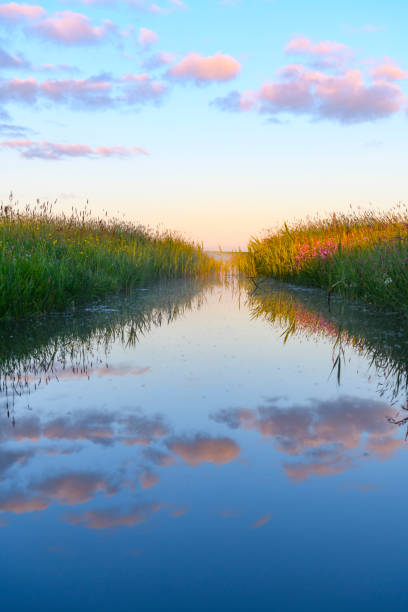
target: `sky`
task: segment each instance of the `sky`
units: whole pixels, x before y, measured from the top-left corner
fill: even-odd
[[[0,3],[0,199],[6,201],[11,190],[19,203],[56,199],[56,209],[82,208],[86,202],[95,215],[104,211],[148,226],[174,229],[210,248],[245,248],[249,238],[288,220],[360,207],[387,210],[408,200],[406,164],[408,108],[408,62],[406,42],[407,3],[401,0],[379,3],[345,0],[338,2],[287,0],[90,0],[41,2],[37,3]]]

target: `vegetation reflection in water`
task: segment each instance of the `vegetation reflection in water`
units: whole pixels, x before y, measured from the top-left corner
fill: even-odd
[[[179,281],[148,291],[138,291],[134,300],[109,300],[109,308],[92,308],[66,316],[60,315],[29,323],[3,324],[0,360],[3,396],[13,427],[2,410],[0,414],[0,512],[18,515],[46,510],[53,504],[70,508],[59,516],[64,523],[97,530],[133,526],[144,523],[160,512],[172,519],[185,514],[194,502],[183,480],[178,490],[179,500],[170,499],[163,472],[171,478],[179,465],[198,470],[197,486],[201,486],[200,465],[223,466],[215,475],[220,490],[225,488],[232,471],[243,477],[242,462],[251,452],[262,457],[267,470],[270,451],[282,457],[281,467],[290,481],[297,482],[315,476],[326,477],[347,472],[369,458],[382,460],[392,456],[405,442],[395,437],[396,428],[386,420],[390,404],[363,397],[323,397],[310,403],[292,401],[288,406],[277,397],[255,407],[212,404],[198,430],[184,423],[184,414],[178,424],[175,414],[160,403],[137,408],[131,396],[136,387],[130,379],[117,406],[116,397],[102,406],[99,399],[111,383],[91,386],[89,396],[99,387],[99,397],[76,407],[70,407],[71,397],[66,395],[61,405],[37,404],[38,410],[13,412],[13,400],[19,405],[39,386],[59,378],[130,374],[137,375],[144,372],[133,365],[121,367],[111,353],[114,344],[133,350],[139,338],[157,326],[173,322],[187,312],[202,308],[213,289],[215,301],[220,298],[214,283]],[[285,329],[282,342],[299,333],[310,339],[322,336],[332,339],[334,346],[349,344],[372,359],[377,369],[392,375],[395,385],[390,391],[396,397],[406,385],[405,345],[390,325],[377,326],[377,314],[371,310],[346,307],[335,300],[329,313],[323,293],[271,284],[252,290],[245,282],[233,281],[220,296],[233,292],[232,301],[255,318],[262,318]],[[255,431],[258,437],[271,442],[271,447],[248,444],[247,431]],[[251,522],[257,528],[264,525],[270,509],[261,507],[262,518]],[[198,384],[212,382],[211,376]]]
[[[213,279],[206,282],[195,280],[182,280],[159,284],[153,288],[136,290],[132,296],[109,298],[109,307],[99,305],[78,310],[70,314],[49,315],[43,318],[17,322],[2,321],[0,325],[0,392],[7,415],[14,422],[15,417],[13,413],[16,397],[26,396],[52,380],[75,376],[89,376],[98,371],[109,370],[109,353],[113,344],[118,341],[125,347],[135,346],[141,336],[148,334],[152,328],[171,323],[187,311],[200,308],[205,298],[205,294],[217,281]],[[116,373],[110,369],[110,375]],[[126,367],[121,373],[126,374]]]
[[[310,340],[321,338],[332,340],[333,348],[331,372],[336,374],[338,383],[341,383],[342,368],[346,365],[345,348],[349,347],[368,360],[378,379],[378,389],[380,396],[388,397],[392,406],[402,401],[402,409],[407,411],[408,369],[408,321],[399,316],[387,315],[369,307],[356,303],[348,303],[341,299],[332,299],[328,305],[326,292],[313,289],[301,288],[272,281],[266,281],[248,289],[248,304],[252,318],[260,318],[283,327],[282,339],[285,344],[291,336],[302,336]],[[389,416],[390,422],[400,425],[407,423],[408,418]]]
[[[110,298],[108,307],[99,305],[78,310],[68,314],[49,315],[45,318],[17,322],[3,321],[0,326],[0,397],[9,417],[14,421],[13,409],[16,397],[28,396],[39,387],[53,380],[74,376],[90,377],[95,372],[109,371],[109,353],[114,342],[119,341],[123,347],[134,347],[141,336],[148,334],[152,328],[169,324],[187,311],[201,308],[208,290],[222,283],[214,278],[210,280],[183,280],[160,284],[153,288],[136,290],[133,296]],[[252,318],[259,318],[283,328],[282,340],[285,344],[291,336],[302,336],[310,340],[322,337],[333,341],[331,373],[335,372],[340,385],[342,370],[346,363],[344,347],[350,347],[369,361],[378,379],[378,393],[389,398],[392,406],[403,399],[402,409],[407,409],[408,366],[408,323],[357,303],[351,304],[333,297],[328,307],[326,293],[313,289],[302,288],[269,280],[255,285],[243,279],[225,277],[223,283],[236,293],[239,308],[244,294]],[[406,423],[408,419],[390,416],[390,421],[399,425]],[[130,373],[124,366],[120,373]],[[120,374],[110,369],[110,375]]]
[[[144,523],[160,511],[175,519],[188,511],[188,505],[174,501],[158,502],[150,497],[150,490],[160,482],[159,469],[172,466],[181,458],[187,466],[198,466],[204,463],[219,465],[232,463],[241,453],[240,446],[229,437],[212,435],[206,431],[179,433],[166,413],[150,411],[133,405],[132,398],[120,410],[110,405],[102,408],[96,399],[95,407],[73,408],[65,403],[52,410],[12,413],[19,396],[29,395],[45,383],[62,378],[90,377],[93,372],[103,375],[142,374],[133,367],[117,368],[109,366],[109,356],[114,344],[133,350],[141,336],[146,335],[155,327],[170,324],[190,310],[199,310],[217,282],[173,281],[168,284],[137,293],[131,301],[109,300],[109,308],[88,308],[69,317],[61,315],[32,323],[4,324],[2,328],[3,339],[0,368],[5,406],[13,426],[7,426],[4,411],[0,412],[0,513],[19,515],[47,510],[52,503],[71,508],[90,502],[98,504],[84,512],[73,511],[65,512],[60,517],[63,523],[97,530],[118,527],[130,527]],[[42,465],[41,476],[31,471],[34,461]],[[77,467],[75,457],[77,453],[87,454]],[[114,506],[107,501],[114,497]]]

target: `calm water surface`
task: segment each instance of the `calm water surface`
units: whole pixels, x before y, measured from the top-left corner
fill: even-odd
[[[2,609],[7,610],[178,610],[322,610],[407,610],[408,596],[405,580],[408,539],[406,525],[408,456],[404,430],[388,420],[404,416],[408,331],[394,315],[381,316],[367,309],[334,301],[329,312],[324,294],[266,283],[256,287],[233,280],[223,285],[178,283],[138,291],[132,300],[110,300],[83,312],[1,327],[0,362],[2,386],[0,413],[0,512]]]

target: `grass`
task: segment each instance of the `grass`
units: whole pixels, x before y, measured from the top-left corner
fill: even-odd
[[[264,276],[303,285],[318,287],[340,294],[348,298],[361,300],[379,307],[408,314],[408,210],[399,206],[391,212],[382,214],[371,212],[353,212],[322,218],[315,218],[289,225],[285,223],[280,229],[267,232],[263,238],[252,238],[249,243],[247,257],[241,257],[240,269],[251,276]]]
[[[119,292],[129,292],[142,283],[163,279],[204,276],[217,269],[218,264],[206,255],[199,245],[187,241],[175,233],[154,231],[141,226],[115,219],[93,218],[89,213],[73,211],[70,215],[54,213],[51,205],[37,202],[37,206],[20,211],[12,205],[0,206],[0,318],[18,318],[63,310]]]

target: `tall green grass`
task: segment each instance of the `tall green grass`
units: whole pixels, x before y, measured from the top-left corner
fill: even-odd
[[[70,215],[54,213],[51,205],[38,203],[35,208],[26,207],[22,212],[11,205],[0,207],[0,318],[16,318],[63,310],[121,291],[128,292],[142,283],[160,279],[204,276],[217,269],[217,263],[207,256],[199,245],[187,241],[175,233],[154,231],[141,226],[114,219],[94,218],[85,211],[79,212],[73,210]]]
[[[300,284],[318,287],[385,308],[408,314],[408,211],[400,206],[388,213],[357,212],[335,215],[325,218],[315,218],[289,225],[285,223],[280,229],[268,232],[263,238],[252,238],[249,243],[247,257],[241,261],[241,269],[252,276],[265,276]]]

